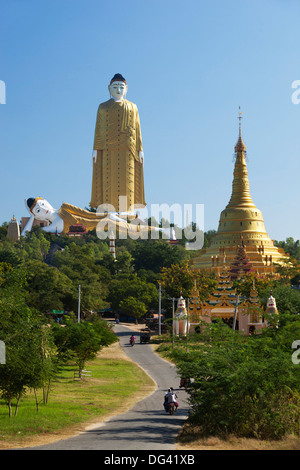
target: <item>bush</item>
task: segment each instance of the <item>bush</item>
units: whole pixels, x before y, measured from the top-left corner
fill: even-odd
[[[220,324],[207,326],[196,347],[190,349],[189,353],[182,352],[179,358],[179,369],[182,376],[195,378],[189,389],[192,413],[189,420],[201,426],[204,434],[209,435],[225,435],[233,433],[241,437],[253,437],[265,439],[275,439],[280,438],[289,433],[299,434],[300,406],[300,365],[294,365],[291,359],[292,354],[291,345],[294,340],[300,337],[300,322],[293,322],[293,329],[284,326],[278,330],[268,331],[261,336],[243,337],[229,329],[226,325]]]

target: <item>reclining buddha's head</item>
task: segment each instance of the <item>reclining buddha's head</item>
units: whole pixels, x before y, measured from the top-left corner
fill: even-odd
[[[36,219],[41,220],[52,220],[52,217],[55,212],[55,210],[48,201],[43,198],[39,197],[35,198],[31,198],[27,199],[26,204],[29,211]]]

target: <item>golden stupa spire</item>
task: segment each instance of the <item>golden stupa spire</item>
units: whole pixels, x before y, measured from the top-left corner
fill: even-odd
[[[237,207],[255,207],[250,194],[250,189],[249,184],[247,167],[246,162],[246,146],[243,141],[242,137],[241,128],[241,124],[242,114],[239,106],[239,135],[238,140],[235,146],[235,152],[236,156],[235,160],[234,177],[232,185],[232,193],[231,198],[226,208]]]
[[[239,274],[239,262],[244,261],[243,268],[243,272],[251,266],[252,271],[264,276],[275,271],[274,267],[275,263],[282,264],[282,258],[287,258],[282,249],[275,247],[273,242],[266,231],[262,213],[253,203],[250,193],[246,160],[246,146],[243,141],[241,128],[242,114],[239,107],[239,134],[237,142],[235,146],[235,159],[231,198],[225,209],[221,212],[217,232],[210,242],[210,246],[202,251],[200,255],[193,260],[193,269],[210,269],[220,274],[225,262],[231,277],[233,273]],[[222,263],[222,255],[225,256]]]
[[[246,152],[246,146],[243,141],[241,133],[241,127],[242,113],[240,110],[240,106],[239,109],[239,117],[238,115],[239,123],[239,137],[237,143],[235,147],[235,153],[242,152]]]

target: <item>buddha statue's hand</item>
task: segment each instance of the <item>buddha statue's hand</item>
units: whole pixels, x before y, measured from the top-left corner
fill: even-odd
[[[144,154],[141,150],[139,153],[139,159],[140,163],[142,163],[143,165],[144,161]]]
[[[97,150],[94,150],[92,155],[93,159],[93,160],[96,164],[97,158]]]

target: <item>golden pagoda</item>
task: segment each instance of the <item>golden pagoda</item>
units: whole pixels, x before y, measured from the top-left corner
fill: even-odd
[[[276,247],[266,231],[262,214],[251,199],[246,161],[246,146],[243,141],[241,130],[241,112],[239,112],[239,135],[238,140],[235,146],[235,164],[234,168],[231,198],[225,209],[221,212],[218,229],[216,234],[212,239],[209,248],[201,250],[200,255],[193,260],[192,269],[206,269],[215,271],[220,274],[222,267],[222,261],[225,253],[226,255],[226,265],[230,267],[242,249],[249,268],[251,265],[251,271],[260,276],[264,276],[275,272],[274,263],[282,264],[284,261],[288,262],[288,257],[281,248]]]

